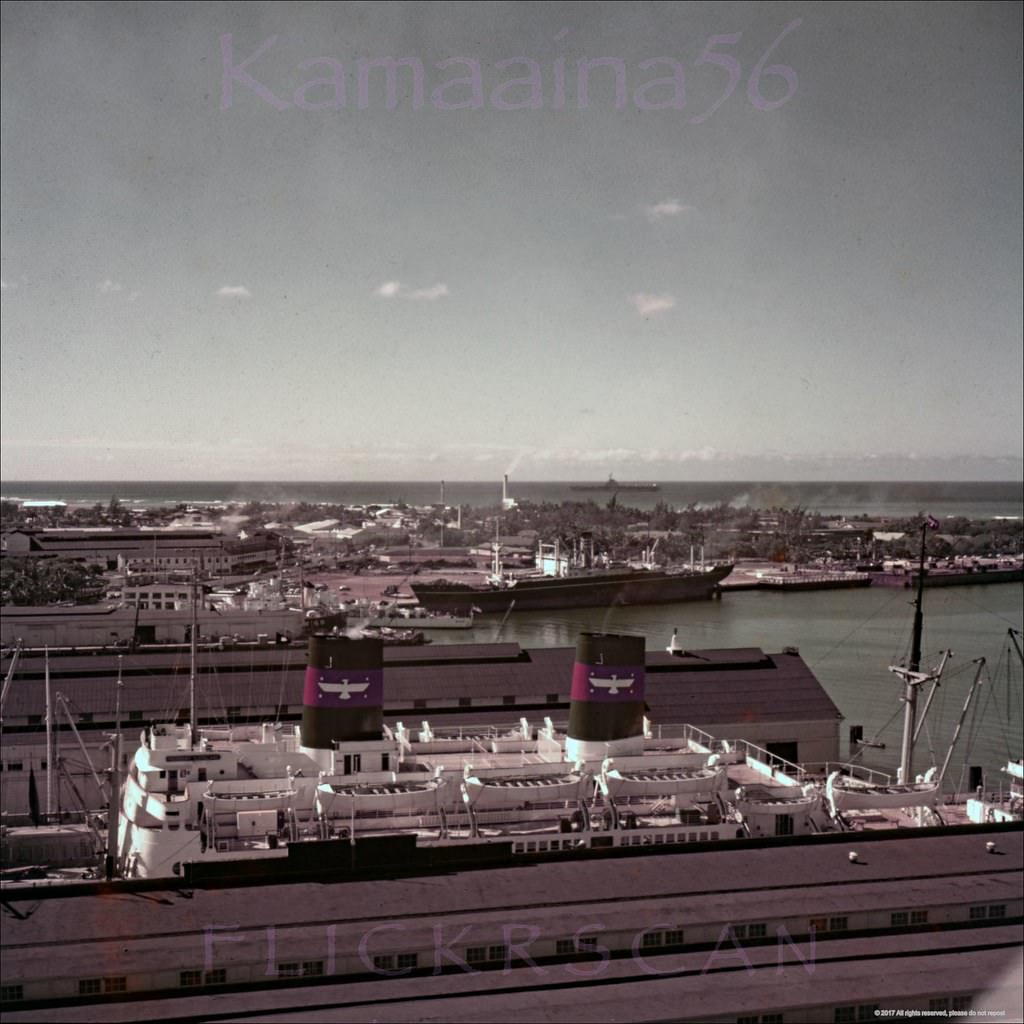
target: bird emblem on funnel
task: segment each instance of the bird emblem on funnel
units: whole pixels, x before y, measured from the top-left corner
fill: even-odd
[[[363,693],[369,689],[369,682],[355,683],[346,678],[337,683],[326,682],[322,676],[316,681],[321,692],[320,696],[321,700],[325,694],[332,695],[342,700],[350,700],[353,694]]]
[[[326,709],[361,708],[382,705],[383,691],[382,674],[380,670],[347,667],[343,669],[307,666],[304,693],[304,705],[311,708]]]
[[[592,675],[589,676],[589,682],[593,693],[600,689],[607,690],[610,695],[617,695],[620,690],[627,690],[633,687],[635,680],[635,676],[631,675],[622,677],[613,674],[609,677],[599,677]]]

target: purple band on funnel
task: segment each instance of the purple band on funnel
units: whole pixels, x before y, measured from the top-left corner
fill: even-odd
[[[383,670],[318,668],[310,665],[306,670],[304,692],[304,706],[312,708],[324,708],[329,709],[383,707]]]
[[[643,665],[629,666],[589,665],[577,662],[574,666],[571,688],[571,700],[587,703],[635,702],[644,700],[644,677],[645,669]]]

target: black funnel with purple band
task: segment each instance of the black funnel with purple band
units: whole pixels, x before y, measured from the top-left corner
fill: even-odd
[[[305,679],[301,742],[304,748],[331,750],[335,741],[381,740],[383,729],[383,645],[380,639],[353,639],[331,636],[312,636],[309,642],[309,653]]]
[[[591,760],[617,754],[643,753],[645,657],[644,637],[583,632],[578,639],[571,688],[571,698],[566,755],[568,760]]]

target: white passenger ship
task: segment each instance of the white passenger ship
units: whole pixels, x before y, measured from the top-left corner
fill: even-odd
[[[524,719],[505,734],[436,733],[425,720],[418,730],[384,726],[381,642],[320,635],[311,639],[302,724],[288,731],[272,726],[195,730],[189,725],[156,725],[144,732],[125,781],[115,857],[124,876],[149,878],[179,875],[187,864],[286,860],[295,843],[393,836],[414,836],[417,849],[506,844],[513,855],[619,847],[709,842],[765,835],[797,835],[831,830],[836,825],[819,789],[806,781],[800,770],[745,743],[719,742],[695,728],[684,729],[682,739],[654,739],[643,712],[644,638],[584,633],[578,643],[568,731],[560,735],[548,719],[536,730]]]

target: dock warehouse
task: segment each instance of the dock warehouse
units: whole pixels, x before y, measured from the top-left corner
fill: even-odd
[[[340,1021],[782,1021],[789,1024],[872,1020],[888,1009],[1019,1021],[1024,849],[1020,824],[740,841],[709,850],[698,845],[676,853],[533,864],[411,878],[266,885],[256,888],[160,888],[128,883],[76,896],[40,889],[4,892],[3,1003],[5,1021],[265,1020]]]
[[[839,760],[840,711],[797,652],[767,653],[758,648],[688,652],[676,655],[649,649],[646,656],[646,696],[652,733],[689,723],[721,739],[746,739],[787,760],[807,764]],[[434,729],[505,730],[523,718],[536,730],[547,716],[561,729],[568,723],[573,648],[523,649],[516,643],[384,648],[384,720],[416,728],[426,718]],[[126,757],[139,730],[149,722],[188,717],[189,652],[182,648],[168,652],[145,651],[119,657],[113,652],[50,655],[51,685],[65,696],[88,747],[98,749],[112,729],[118,670],[124,681],[121,702]],[[201,724],[297,722],[301,716],[306,644],[281,647],[245,647],[229,651],[202,649],[197,658],[197,699]],[[10,813],[27,813],[29,770],[39,773],[45,756],[44,713],[44,661],[42,652],[25,652],[20,659],[4,708],[5,804]],[[69,766],[88,800],[95,797],[95,785],[84,763]],[[74,743],[64,718],[59,721],[62,750]]]

